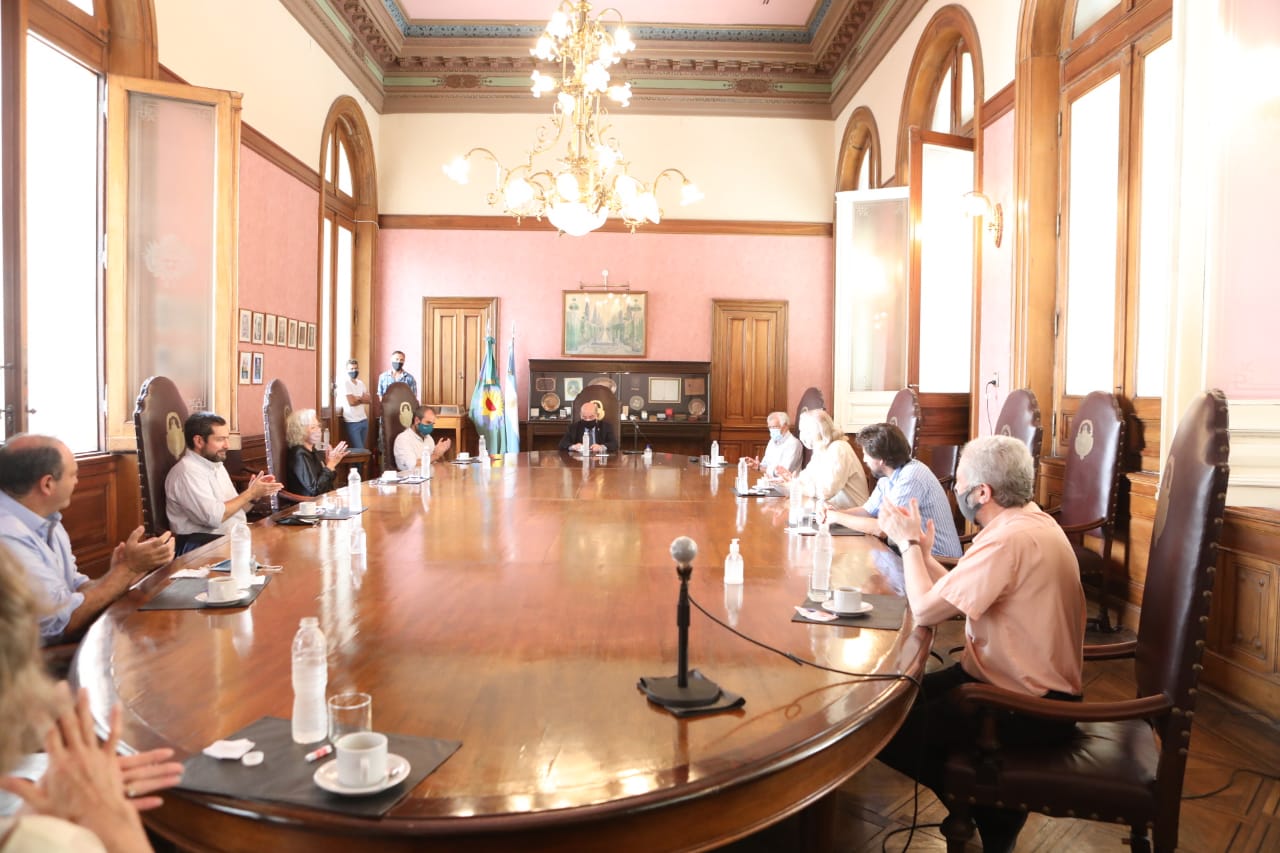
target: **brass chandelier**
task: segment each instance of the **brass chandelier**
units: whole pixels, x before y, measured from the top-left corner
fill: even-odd
[[[533,97],[557,92],[550,125],[538,128],[536,142],[524,163],[507,169],[490,149],[477,146],[443,167],[446,174],[460,184],[468,181],[471,158],[482,155],[494,161],[496,172],[495,188],[486,196],[489,204],[520,220],[526,217],[547,218],[560,232],[579,237],[599,228],[611,214],[620,217],[631,232],[645,222],[659,223],[662,213],[656,198],[657,185],[665,178],[681,179],[681,205],[702,199],[700,190],[677,168],[664,169],[648,185],[631,176],[617,140],[608,136],[606,100],[626,108],[631,96],[630,83],[613,82],[607,69],[636,47],[619,12],[611,7],[592,18],[590,4],[582,0],[563,0],[530,54],[540,60],[560,62],[560,78],[535,70],[531,76]],[[554,161],[541,168],[534,159],[556,148],[562,148]],[[611,32],[601,20],[610,12],[618,19]]]

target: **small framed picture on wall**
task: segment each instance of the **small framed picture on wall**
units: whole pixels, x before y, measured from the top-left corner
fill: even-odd
[[[276,346],[285,346],[286,344],[288,329],[288,319],[281,315],[277,319]]]
[[[270,345],[276,345],[276,315],[270,314],[266,314],[264,343]]]
[[[246,351],[240,353],[239,374],[239,384],[250,384],[251,380],[252,362],[252,354]]]
[[[287,346],[293,348],[297,348],[298,332],[298,321],[294,319],[289,319],[287,326]]]
[[[252,342],[256,344],[262,344],[264,341],[264,325],[265,315],[261,312],[253,312],[252,331]]]
[[[248,309],[242,309],[240,313],[239,340],[243,342],[250,342],[252,331],[252,312]]]
[[[317,325],[313,323],[308,323],[307,325],[306,348],[313,351],[316,350],[317,342]]]
[[[252,353],[252,384],[258,385],[263,384],[264,353],[258,352]]]

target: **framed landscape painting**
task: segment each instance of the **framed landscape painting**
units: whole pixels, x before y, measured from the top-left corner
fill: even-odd
[[[645,357],[647,342],[647,292],[632,291],[614,292],[590,292],[578,291],[563,291],[563,355],[583,357]]]

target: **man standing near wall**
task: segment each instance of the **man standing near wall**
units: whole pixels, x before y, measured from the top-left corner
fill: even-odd
[[[346,431],[348,448],[357,449],[365,449],[367,445],[368,423],[368,406],[370,399],[366,386],[359,378],[358,360],[352,358],[347,361],[347,378],[343,384],[343,397],[342,412]]]
[[[396,350],[392,353],[391,362],[391,369],[380,374],[378,381],[377,391],[380,398],[385,395],[387,389],[392,383],[399,382],[406,383],[416,399],[418,395],[418,388],[416,380],[409,372],[404,370],[405,356],[404,352]]]

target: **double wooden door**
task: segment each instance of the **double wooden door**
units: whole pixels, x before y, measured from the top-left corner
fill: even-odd
[[[788,303],[784,301],[749,300],[714,300],[712,339],[712,421],[720,425],[719,439],[721,452],[732,463],[742,456],[760,456],[768,440],[766,419],[771,411],[787,411],[787,361]]]

